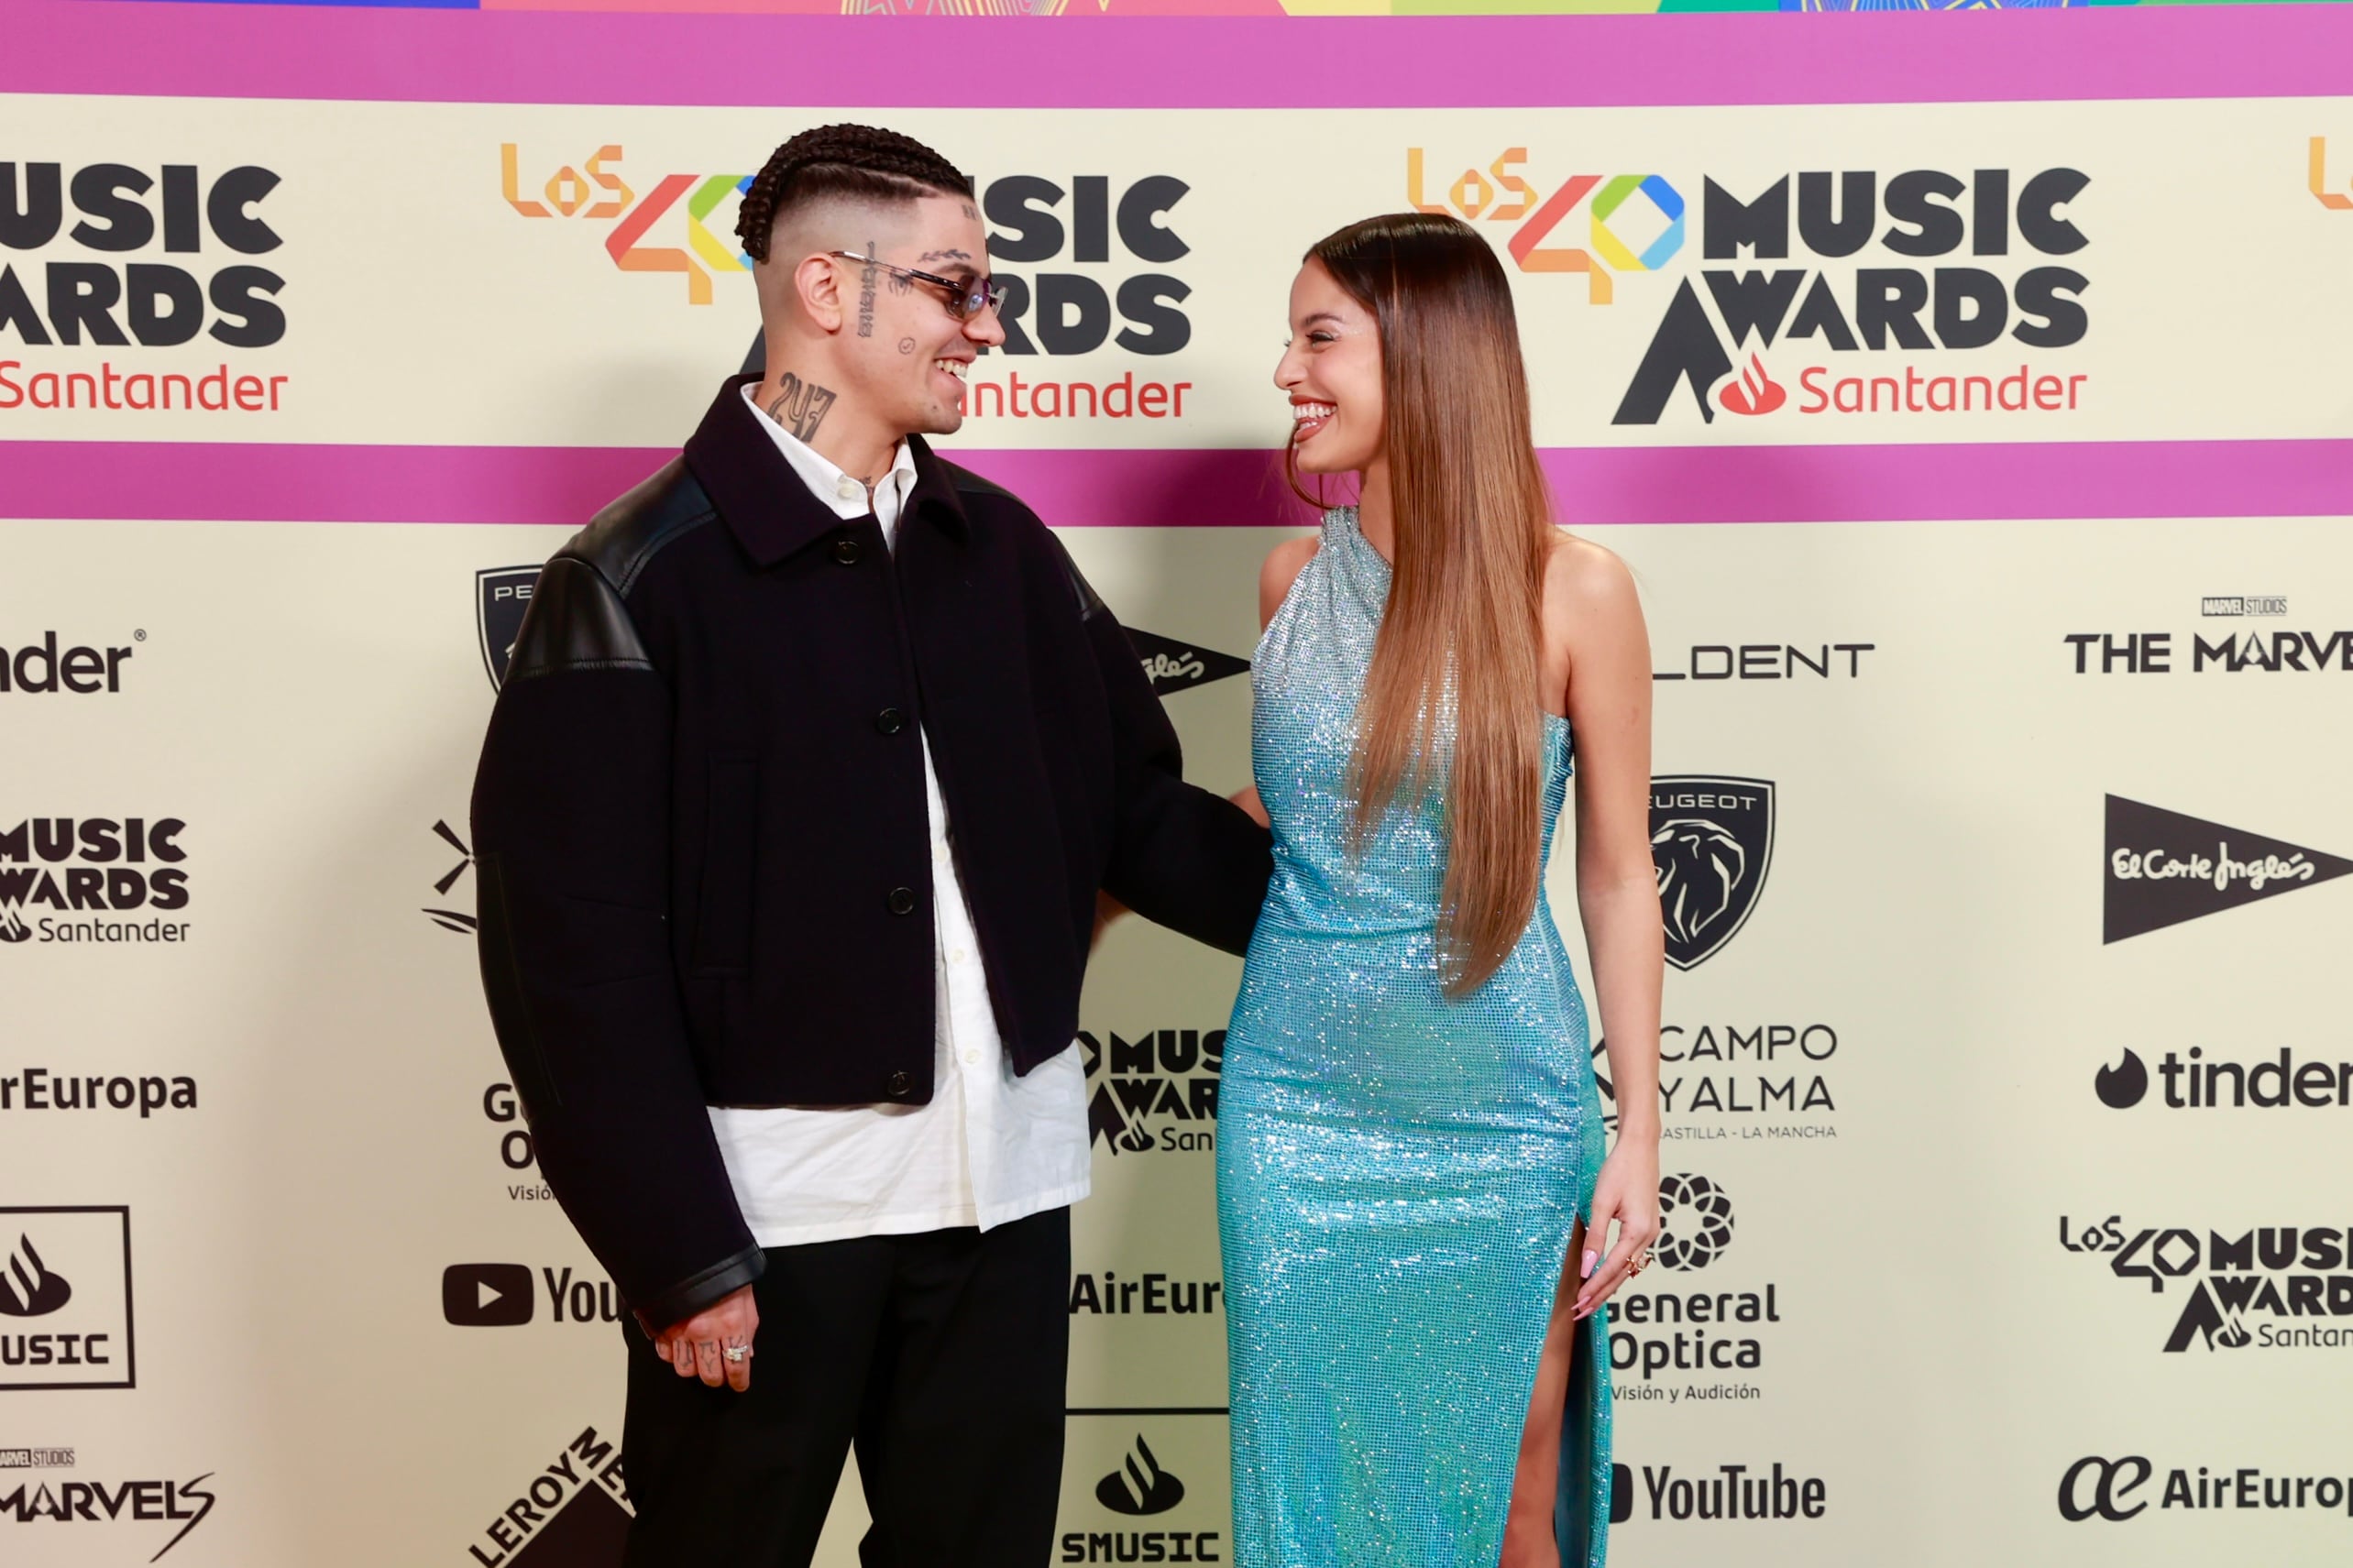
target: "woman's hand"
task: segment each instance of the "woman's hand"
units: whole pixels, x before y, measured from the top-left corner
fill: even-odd
[[[1647,1262],[1648,1247],[1660,1233],[1658,1154],[1656,1135],[1622,1133],[1616,1145],[1604,1162],[1596,1185],[1584,1255],[1579,1261],[1582,1282],[1576,1303],[1575,1319],[1581,1321],[1604,1303],[1636,1269],[1630,1266],[1638,1255]],[[1619,1229],[1606,1257],[1597,1259],[1596,1252],[1609,1235],[1613,1220]]]

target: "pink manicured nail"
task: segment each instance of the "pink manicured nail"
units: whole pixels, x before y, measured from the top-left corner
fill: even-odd
[[[1581,1278],[1589,1277],[1592,1275],[1598,1260],[1597,1252],[1589,1250],[1583,1254]]]

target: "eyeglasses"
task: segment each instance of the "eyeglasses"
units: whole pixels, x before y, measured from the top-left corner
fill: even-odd
[[[1004,286],[989,279],[978,279],[963,284],[940,276],[885,262],[880,259],[844,250],[832,250],[827,255],[882,269],[894,275],[929,284],[947,291],[946,307],[951,317],[960,321],[969,319],[998,305],[1004,297]]]

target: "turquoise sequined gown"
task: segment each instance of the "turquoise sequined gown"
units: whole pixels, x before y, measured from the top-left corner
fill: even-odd
[[[1389,566],[1342,508],[1325,516],[1321,543],[1268,628],[1255,659],[1254,773],[1274,831],[1274,877],[1250,948],[1222,1065],[1216,1172],[1229,1334],[1237,1568],[1495,1568],[1530,1395],[1572,1227],[1588,1212],[1604,1146],[1583,1004],[1556,926],[1542,902],[1512,953],[1489,982],[1459,1003],[1441,995],[1434,949],[1446,844],[1440,803],[1395,810],[1354,854],[1347,784],[1359,696],[1389,591]],[[1611,1481],[1606,1312],[1583,1324],[1566,1412],[1556,1520],[1565,1568],[1599,1568],[1604,1560]],[[1571,770],[1567,723],[1545,718],[1546,852]]]

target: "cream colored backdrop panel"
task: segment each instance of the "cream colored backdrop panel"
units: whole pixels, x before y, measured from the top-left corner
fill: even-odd
[[[1666,988],[1671,1260],[1645,1276],[1615,1322],[1623,1563],[2321,1563],[2345,1555],[2348,1517],[2347,1041],[2335,982],[2353,892],[2321,878],[2110,944],[2102,919],[2155,887],[2116,879],[2112,852],[2353,854],[2346,802],[2347,520],[2217,519],[1600,528],[1641,578],[1654,633],[1660,798],[1771,795],[1770,859],[1743,925]],[[466,796],[491,691],[475,619],[476,573],[544,560],[564,529],[36,520],[0,523],[0,644],[128,649],[115,692],[0,695],[0,836],[37,818],[183,823],[135,869],[186,877],[171,943],[9,941],[0,964],[0,1251],[75,1292],[53,1315],[0,1317],[1,1383],[123,1382],[0,1390],[0,1557],[12,1563],[316,1564],[610,1568],[564,1536],[619,1516],[620,1329],[604,1280],[537,1181],[474,981]],[[1863,353],[1879,372],[2034,362],[2087,380],[2078,409],[2004,414],[1802,414],[1803,339],[1763,351],[1787,410],[1701,425],[1686,393],[1652,426],[1609,421],[1677,290],[1704,270],[1697,237],[1596,304],[1581,274],[1515,274],[1545,444],[2197,439],[2343,435],[2346,217],[2304,192],[2307,139],[2353,121],[2346,101],[1225,115],[890,114],[993,179],[1175,176],[1182,258],[1087,264],[1109,285],[1156,267],[1187,284],[1185,350],[984,360],[981,378],[1147,376],[1193,389],[1164,421],[975,419],[965,447],[1266,446],[1282,412],[1269,386],[1292,257],[1338,222],[1405,203],[1412,148],[1430,202],[1514,147],[1531,183],[1656,172],[1698,213],[1710,178],[1746,199],[1806,169],[2079,170],[2088,335],[2064,349]],[[269,167],[286,339],[243,352],[5,346],[0,378],[212,367],[288,378],[275,413],[0,409],[7,438],[668,446],[750,342],[749,280],[707,258],[711,302],[690,303],[687,275],[616,269],[607,220],[524,217],[500,194],[500,145],[516,145],[520,201],[608,144],[632,194],[743,167],[792,126],[775,110],[21,100],[16,159]],[[1105,939],[1083,1002],[1082,1046],[1115,1124],[1078,1222],[1062,1562],[1231,1560],[1210,1105],[1237,963],[1131,922]],[[1274,529],[1072,529],[1073,554],[1129,625],[1237,657],[1255,641],[1254,575]],[[1247,782],[1248,686],[1237,677],[1170,695],[1194,778],[1222,791]],[[1897,264],[1883,244],[1853,259],[1791,259],[1851,303],[1857,268]],[[822,1561],[854,1562],[856,1489],[848,1484]],[[103,1368],[57,1363],[65,1334],[107,1334]],[[82,253],[65,242],[9,258],[24,276]],[[681,196],[643,243],[688,245]],[[1550,888],[1575,940],[1567,847]]]
[[[1619,1451],[1630,1490],[1619,1560],[2076,1563],[2328,1561],[2344,1543],[2344,1505],[2063,1520],[2053,1497],[2077,1459],[2149,1457],[2153,1506],[2172,1469],[2342,1480],[2343,1348],[2162,1349],[2205,1266],[2150,1279],[2062,1244],[2103,1227],[2235,1237],[2258,1225],[2342,1231],[2343,1107],[2106,1107],[2094,1075],[2124,1055],[2337,1063],[2345,1042],[2328,976],[2346,937],[2345,886],[2323,885],[2104,947],[2100,940],[2102,798],[2110,793],[2321,850],[2344,846],[2341,671],[2076,674],[2070,633],[2217,630],[2197,612],[2209,589],[2285,588],[2285,628],[2348,625],[2342,520],[2202,521],[1622,529],[1601,533],[1642,576],[1662,673],[1700,648],[1858,648],[1828,675],[1659,683],[1657,772],[1772,781],[1777,815],[1768,882],[1739,935],[1668,987],[1668,1174],[1707,1177],[1731,1202],[1732,1238],[1704,1267],[1654,1270],[1618,1323]],[[555,530],[15,522],[0,618],[136,648],[115,696],[10,702],[9,815],[181,818],[187,940],[168,948],[25,942],[5,950],[8,1203],[129,1206],[136,1258],[137,1389],[7,1392],[5,1442],[75,1449],[74,1470],[15,1472],[1,1485],[210,1478],[215,1510],[171,1551],[184,1563],[460,1562],[585,1427],[619,1431],[618,1326],[555,1319],[549,1284],[601,1283],[562,1217],[500,1154],[511,1132],[466,940],[427,912],[468,906],[461,850],[467,784],[490,695],[470,617],[473,572],[544,554]],[[1213,1410],[1223,1405],[1222,1313],[1143,1310],[1217,1277],[1207,1122],[1144,1113],[1149,1149],[1097,1149],[1097,1195],[1078,1212],[1079,1279],[1130,1310],[1076,1313],[1071,1404],[1081,1410]],[[1075,1416],[1063,1523],[1080,1562],[1226,1533],[1223,1420],[1214,1413]],[[1138,623],[1240,652],[1252,636],[1251,571],[1269,534],[1078,531],[1072,546],[1115,606]],[[1128,925],[1098,955],[1083,1024],[1105,1050],[1223,1026],[1237,966],[1161,933]],[[6,1524],[10,1562],[80,1564],[145,1560],[178,1526],[124,1519]],[[1821,1485],[1820,1518],[1710,1522],[1671,1512],[1724,1464]],[[1244,782],[1247,693],[1237,679],[1170,697],[1200,780],[1223,790]],[[24,1074],[192,1078],[193,1107],[24,1111]],[[442,1271],[489,1260],[533,1271],[534,1316],[506,1329],[445,1323]],[[1143,1441],[1185,1496],[1161,1514],[1118,1515],[1096,1496]],[[847,1495],[827,1561],[849,1563],[856,1499]],[[1777,1025],[1808,1046],[1720,1057]],[[1725,1323],[1658,1321],[1704,1296]],[[1575,932],[1566,851],[1551,893]],[[2342,1310],[2279,1321],[2327,1329]]]

